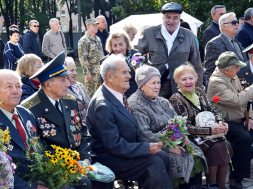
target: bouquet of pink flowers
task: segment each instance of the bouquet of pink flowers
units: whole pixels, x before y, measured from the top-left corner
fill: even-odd
[[[148,64],[148,60],[147,55],[143,54],[145,55],[141,55],[140,53],[136,53],[132,56],[131,60],[131,64],[135,72],[135,69],[139,68],[138,67],[143,65],[144,64]]]
[[[185,115],[184,117],[180,116],[175,116],[174,118],[165,123],[163,123],[160,125],[164,128],[159,132],[158,133],[159,136],[162,140],[162,142],[165,142],[165,147],[169,145],[169,146],[173,151],[175,147],[177,150],[180,143],[183,146],[181,147],[186,147],[187,151],[192,154],[194,154],[193,151],[193,147],[191,144],[187,145],[185,145],[185,137],[189,134],[187,130],[186,123],[187,118]]]

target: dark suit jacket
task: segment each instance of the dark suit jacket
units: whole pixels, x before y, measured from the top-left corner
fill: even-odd
[[[102,163],[102,164],[107,166],[111,169],[117,174],[117,172],[122,172],[128,169],[129,165],[127,160],[137,158],[144,157],[149,155],[149,143],[143,142],[139,143],[137,140],[137,130],[138,124],[136,119],[106,87],[103,84],[96,92],[93,97],[88,108],[86,116],[86,123],[92,137],[91,147],[98,158],[98,162]]]
[[[238,57],[240,60],[241,61],[246,62],[248,59],[248,55],[247,57],[246,53],[243,53],[243,60],[239,57],[235,49],[234,48],[225,36],[221,33],[220,35],[214,38],[210,41],[207,44],[205,51],[205,67],[206,69],[205,74],[207,85],[209,81],[209,79],[215,69],[216,66],[215,63],[220,55],[225,52],[230,51],[234,52]],[[238,43],[239,46],[242,52],[243,48],[240,42],[238,42]]]
[[[49,150],[53,150],[50,145],[56,145],[65,148],[70,148],[73,150],[77,150],[80,154],[81,160],[87,159],[91,157],[91,149],[89,143],[91,139],[87,131],[87,127],[82,124],[82,120],[76,99],[70,95],[65,96],[67,97],[60,98],[60,103],[64,119],[62,117],[55,107],[50,101],[42,89],[41,89],[33,95],[27,99],[23,101],[21,105],[29,109],[33,113],[40,128],[38,128],[42,141],[47,145]],[[56,130],[56,134],[54,137],[51,133],[48,137],[43,137],[43,131],[47,131],[51,132],[53,129]],[[74,117],[71,116],[71,111],[75,110],[78,112],[77,117],[79,117],[79,122],[75,122]],[[77,135],[81,135],[81,141],[79,145],[76,145],[77,140],[76,139]],[[46,123],[41,123],[40,118],[45,118]],[[46,128],[44,124],[49,124],[51,128]],[[75,131],[71,131],[71,125],[75,127]],[[52,124],[54,124],[55,128],[52,127]],[[40,126],[43,124],[44,128]]]
[[[205,49],[206,46],[209,41],[220,34],[221,33],[219,27],[220,26],[216,23],[212,21],[212,23],[208,26],[204,32],[202,37],[203,43],[203,48]]]
[[[250,60],[246,62],[244,62],[248,65],[245,67],[240,69],[240,70],[237,74],[238,77],[240,81],[243,88],[244,89],[248,87],[253,84],[253,76],[252,72],[250,68]]]
[[[245,48],[252,44],[253,42],[253,26],[249,24],[246,22],[245,21],[239,29],[238,28],[238,33],[236,34],[236,38],[241,44],[242,42],[242,46]]]
[[[26,172],[27,174],[30,170],[28,166],[30,164],[26,157],[25,158],[25,153],[27,150],[25,145],[18,131],[15,127],[2,111],[0,109],[0,115],[1,121],[0,129],[5,130],[8,125],[9,129],[11,138],[10,146],[11,144],[13,146],[13,150],[9,152],[10,156],[12,157],[14,162],[18,165],[16,171],[15,169],[16,174],[14,176],[14,185],[15,189],[21,189],[28,188],[35,189],[38,185],[34,183],[29,187],[29,186],[26,180],[20,177],[23,177]],[[37,125],[34,117],[31,112],[20,106],[17,106],[16,108],[20,118],[21,118],[23,124],[27,134],[29,138],[33,137],[38,136],[37,132],[28,132],[26,125],[27,121],[29,120],[31,121],[33,126],[37,129]]]

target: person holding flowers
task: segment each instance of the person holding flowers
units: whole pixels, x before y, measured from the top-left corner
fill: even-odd
[[[10,156],[9,159],[13,158],[13,162],[17,165],[14,176],[14,180],[12,179],[9,180],[10,184],[14,184],[14,188],[31,189],[49,189],[42,185],[35,183],[28,183],[29,178],[25,177],[24,178],[24,174],[30,171],[29,165],[31,165],[25,155],[30,145],[29,140],[33,137],[38,136],[37,128],[37,124],[34,117],[32,113],[19,105],[22,93],[21,84],[22,86],[21,78],[18,73],[11,70],[3,69],[5,70],[0,70],[0,117],[1,121],[0,128],[1,130],[5,131],[9,129],[10,138],[6,139],[10,141],[9,145],[3,145],[3,149],[7,148]],[[0,188],[3,187],[1,182],[0,184]],[[32,153],[35,149],[31,148]],[[7,133],[0,133],[5,135],[9,133]],[[1,145],[4,143],[1,141]],[[20,172],[22,174],[16,174]]]
[[[206,179],[207,183],[211,184],[218,183],[222,189],[225,187],[225,182],[229,161],[229,157],[226,149],[226,145],[223,137],[204,139],[204,137],[219,134],[228,133],[228,126],[225,122],[225,125],[222,124],[222,119],[220,115],[218,110],[211,105],[207,99],[205,92],[201,89],[195,86],[198,76],[196,73],[194,68],[189,64],[179,66],[174,73],[174,78],[178,86],[178,91],[174,94],[173,94],[169,100],[174,109],[178,115],[184,116],[188,117],[186,125],[190,134],[189,139],[201,148],[207,160],[208,165],[209,173],[206,174]],[[196,124],[195,118],[199,113],[206,111],[211,112],[214,118],[214,127],[207,127],[209,126],[202,127]],[[228,143],[228,148],[231,157],[233,153],[230,143]],[[207,123],[208,119],[204,120],[202,121]]]
[[[100,65],[112,54],[122,54],[125,58],[125,60],[129,67],[131,77],[129,81],[130,83],[130,87],[125,93],[125,94],[127,98],[136,91],[138,87],[135,81],[135,69],[131,63],[135,60],[132,60],[132,59],[136,53],[139,53],[139,51],[135,49],[132,48],[130,40],[128,34],[123,30],[116,30],[118,31],[111,32],[107,40],[106,45],[106,50],[110,53],[102,59],[100,61]],[[101,85],[103,82],[103,80],[101,76]]]
[[[151,66],[144,65],[136,70],[136,74],[135,79],[138,86],[138,90],[133,94],[129,97],[128,102],[131,110],[138,122],[138,139],[143,142],[153,143],[154,142],[163,142],[162,138],[159,136],[159,132],[164,129],[164,124],[170,122],[177,114],[174,110],[167,99],[158,96],[161,87],[160,80],[160,72],[155,68]],[[181,185],[184,183],[197,184],[201,184],[200,181],[202,171],[207,171],[207,165],[206,160],[202,151],[199,147],[189,141],[187,137],[183,133],[179,131],[179,124],[171,128],[175,131],[171,138],[174,142],[178,138],[184,137],[185,143],[187,145],[191,145],[193,148],[193,153],[189,152],[180,145],[174,148],[170,145],[165,144],[170,142],[168,141],[164,142],[164,145],[162,147],[162,151],[167,152],[171,160],[171,168],[174,188],[179,187],[185,188],[187,184]]]
[[[229,178],[230,188],[237,188],[235,189],[243,188],[242,183],[243,178],[250,178],[251,147],[251,137],[248,131],[253,128],[253,114],[252,110],[246,109],[246,106],[249,101],[253,99],[253,84],[243,89],[239,80],[236,74],[237,74],[240,69],[246,66],[245,63],[240,61],[234,52],[229,51],[221,54],[216,62],[216,66],[215,70],[210,78],[207,93],[208,100],[211,101],[214,96],[218,96],[221,100],[217,102],[220,108],[223,117],[228,124],[229,128],[227,135],[227,139],[231,142],[234,153],[232,160],[234,171],[232,171],[230,167],[230,173]],[[248,117],[246,119],[246,113],[248,113]],[[246,130],[245,125],[249,126]],[[216,101],[211,103],[216,104]]]

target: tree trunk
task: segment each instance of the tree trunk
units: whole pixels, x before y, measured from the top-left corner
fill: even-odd
[[[48,14],[51,15],[50,6],[50,0],[48,0]]]
[[[18,5],[17,0],[15,0],[15,20],[14,18],[15,25],[17,25],[18,11]]]
[[[53,11],[54,9],[53,14],[55,18],[56,16],[56,0],[54,0],[54,4],[53,2],[54,6],[54,8]]]
[[[13,0],[9,0],[11,1],[6,5],[6,9],[10,10],[8,11],[11,19],[11,24],[14,24],[14,20],[13,7]],[[8,0],[5,1],[8,2]]]
[[[99,0],[94,0],[95,9],[94,7],[95,15],[95,19],[98,15],[99,17]]]
[[[2,4],[1,0],[0,2],[0,8],[4,18],[5,22],[6,29],[8,38],[9,36],[9,29],[10,23],[9,18],[7,12],[7,10],[4,10]]]
[[[20,23],[19,30],[20,28],[20,33],[23,34],[24,26],[24,18],[23,20],[24,12],[24,0],[20,0],[19,7],[20,12],[20,16],[21,20],[20,18]]]
[[[71,7],[74,6],[72,4],[72,0],[68,0],[70,1],[70,3],[69,5],[67,0],[65,0],[67,7],[69,15],[69,20],[70,18],[69,25],[69,33],[70,41],[70,45],[73,49],[73,36],[72,27],[73,29],[72,22],[72,11]]]
[[[35,0],[33,0],[33,1],[34,11],[36,7],[36,3]]]
[[[46,13],[46,4],[45,0],[43,0],[42,9],[42,13]]]

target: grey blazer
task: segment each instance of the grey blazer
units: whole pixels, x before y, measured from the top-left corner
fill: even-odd
[[[69,87],[68,88],[68,94],[73,95],[77,100],[80,111],[80,112],[82,115],[82,120],[85,120],[86,112],[87,109],[90,101],[90,99],[88,95],[84,85],[82,83],[78,82],[76,82],[77,84],[77,86],[80,91],[82,98],[81,100],[76,93],[72,90],[71,86]]]
[[[248,59],[248,55],[247,57],[246,53],[242,53],[243,55],[243,60],[239,57],[236,51],[224,34],[221,33],[221,34],[209,41],[206,46],[205,53],[205,67],[206,71],[205,72],[206,84],[208,84],[210,76],[211,76],[214,71],[216,66],[215,63],[220,55],[225,52],[230,51],[234,52],[238,57],[240,60],[241,61],[246,62]],[[242,52],[243,48],[244,49],[241,44],[241,43],[237,41],[238,44]]]

